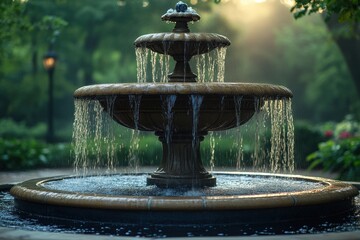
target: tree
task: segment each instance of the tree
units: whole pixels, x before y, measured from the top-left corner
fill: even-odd
[[[294,14],[294,18],[299,18],[307,14],[309,14],[321,12],[325,12],[327,17],[331,17],[332,15],[336,15],[339,22],[342,23],[346,23],[355,24],[359,23],[360,19],[360,0],[300,0],[295,0],[295,5],[290,9]]]
[[[297,119],[310,119],[316,121],[330,120],[338,121],[342,120],[345,115],[352,111],[353,104],[357,98],[352,78],[340,50],[332,39],[331,33],[327,29],[321,18],[314,16],[293,23],[278,30],[276,41],[277,48],[279,49],[277,57],[280,64],[277,77],[285,79],[285,85],[294,91],[294,112]],[[286,68],[282,63],[287,62]]]
[[[356,87],[358,93],[360,96],[360,68],[357,66],[360,61],[360,40],[359,42],[360,34],[360,0],[295,0],[295,4],[291,9],[296,19],[303,17],[303,16],[315,13],[321,13],[324,15],[327,25],[339,47],[346,61]]]
[[[28,31],[31,27],[30,23],[24,15],[25,9],[24,4],[22,4],[20,0],[4,0],[0,2],[0,23],[1,27],[0,28],[0,57],[3,57],[9,53],[14,43],[18,43],[20,40],[20,36],[19,32],[24,31]]]

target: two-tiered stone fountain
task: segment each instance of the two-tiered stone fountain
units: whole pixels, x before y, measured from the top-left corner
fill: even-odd
[[[158,54],[172,57],[176,62],[173,72],[169,74],[167,82],[151,83],[106,84],[86,86],[75,90],[74,97],[78,103],[74,134],[78,166],[87,165],[87,144],[92,136],[84,116],[89,110],[88,102],[96,103],[95,120],[101,121],[98,112],[105,112],[116,122],[131,129],[155,132],[163,146],[163,153],[160,165],[155,172],[147,176],[135,174],[117,174],[113,175],[51,178],[31,180],[17,185],[11,189],[11,193],[15,198],[16,208],[20,211],[50,218],[87,221],[94,221],[131,224],[173,225],[194,224],[258,224],[306,221],[339,217],[352,211],[354,207],[353,199],[359,192],[350,185],[332,180],[291,175],[244,173],[221,173],[210,174],[204,167],[200,154],[200,144],[209,131],[222,131],[243,125],[259,112],[267,112],[272,123],[271,129],[272,135],[269,158],[275,171],[279,169],[278,164],[290,164],[290,171],[293,165],[293,132],[290,104],[292,93],[285,87],[267,84],[204,82],[192,72],[189,62],[192,57],[206,54],[212,51],[218,51],[230,45],[230,41],[224,36],[212,33],[191,33],[188,27],[188,22],[197,22],[201,17],[184,3],[180,2],[172,9],[162,16],[162,20],[176,23],[172,32],[166,33],[147,34],[135,40],[135,47],[144,52],[150,50]],[[219,65],[218,74],[223,74],[223,65],[218,58],[214,63]],[[140,82],[144,80],[145,70],[140,67]],[[97,126],[95,141],[102,126]],[[85,184],[80,191],[76,186]],[[100,186],[95,190],[91,190],[94,185]],[[144,182],[139,188],[139,180]],[[114,184],[112,191],[109,185]],[[140,60],[139,66],[145,62]],[[227,184],[233,184],[230,189]],[[103,138],[108,140],[109,136]]]

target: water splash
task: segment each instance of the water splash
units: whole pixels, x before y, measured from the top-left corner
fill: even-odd
[[[137,67],[137,82],[140,83],[145,83],[147,80],[147,66],[148,56],[149,50],[145,47],[137,47],[139,48],[135,48],[136,57]]]
[[[137,83],[154,82],[160,82],[164,83],[168,82],[168,77],[170,65],[170,57],[167,53],[172,43],[170,42],[164,42],[163,44],[164,54],[160,54],[149,50],[146,45],[135,48],[137,67]],[[195,58],[197,82],[224,82],[225,66],[226,47],[219,47],[214,50],[204,54],[198,54],[192,58]],[[184,62],[186,62],[185,57],[189,49],[189,43],[185,43],[183,52],[184,56]],[[186,73],[186,66],[184,63],[184,71]],[[151,79],[148,80],[149,76],[151,70]],[[211,44],[209,44],[208,48],[212,48]],[[186,77],[184,73],[184,81]]]
[[[236,123],[237,129],[236,137],[234,142],[234,146],[235,146],[237,150],[236,157],[236,169],[239,170],[243,167],[244,156],[243,151],[244,150],[243,145],[243,138],[240,126],[241,124],[241,105],[243,97],[242,95],[238,96],[234,96],[235,109],[236,117]]]
[[[225,47],[221,48],[217,48],[217,52],[216,50],[217,56],[217,65],[218,69],[217,80],[219,82],[224,82],[225,68],[225,62],[226,52],[227,48],[223,48]]]
[[[203,100],[203,96],[199,95],[191,95],[190,97],[192,109],[192,139],[193,157],[193,161],[196,161],[197,155],[195,151],[197,145],[198,146],[200,144],[200,140],[198,134],[198,124],[200,109]]]
[[[152,80],[155,84],[155,80],[157,79],[156,68],[157,70],[156,64],[157,66],[157,55],[159,55],[155,52],[152,52],[152,50],[150,55],[151,57],[151,61],[152,69],[151,67],[152,75]],[[160,65],[161,67],[161,64]]]
[[[224,135],[228,138],[233,139],[233,142],[230,155],[231,157],[229,161],[234,162],[234,167],[239,170],[247,170],[251,167],[254,171],[269,172],[294,172],[294,129],[290,98],[272,99],[254,97],[255,114],[245,125],[241,121],[241,102],[245,100],[240,96],[234,96],[237,128],[232,129],[220,134]],[[229,159],[229,156],[222,156],[222,158]]]
[[[168,78],[170,61],[170,56],[166,54],[161,54],[151,51],[144,46],[140,47],[137,47],[135,51],[136,55],[137,69],[137,83],[145,83],[149,81],[154,82],[152,83],[160,82],[164,83],[168,82]],[[168,49],[168,44],[164,43],[164,49]],[[149,76],[148,71],[151,71],[151,78],[148,80]]]
[[[291,171],[290,172],[294,170],[294,130],[291,106],[291,100],[287,98],[283,98],[277,99],[271,101],[269,105],[271,122],[271,150],[270,154],[271,172]]]
[[[175,104],[177,97],[176,95],[163,95],[165,96],[161,96],[162,104],[163,116],[165,120],[165,127],[164,125],[165,133],[165,139],[167,144],[169,145],[171,141],[172,137],[173,129],[173,123],[174,113],[172,110]]]
[[[288,168],[289,172],[293,172],[295,168],[294,149],[294,127],[292,109],[292,103],[291,99],[284,99],[286,105],[285,110],[285,123],[287,127],[287,142],[286,140],[287,146]]]
[[[72,150],[74,155],[74,164],[75,172],[78,174],[84,175],[91,171],[105,168],[107,172],[116,171],[116,152],[118,149],[118,142],[115,138],[115,134],[112,127],[113,121],[110,117],[112,114],[113,105],[116,97],[109,97],[106,101],[106,108],[108,112],[106,113],[98,101],[83,99],[75,99],[75,108],[73,132]],[[104,157],[104,151],[106,157]]]
[[[115,104],[116,96],[111,96],[106,98],[106,106],[107,112],[104,112],[103,108],[101,108],[102,118],[103,119],[101,123],[104,122],[103,127],[103,131],[101,135],[103,139],[102,144],[103,142],[103,147],[106,146],[107,159],[103,160],[104,164],[105,162],[107,167],[107,172],[116,171],[117,156],[116,153],[121,147],[121,145],[117,138],[114,130],[113,127],[115,123],[112,118],[113,114],[114,104]],[[100,106],[99,102],[97,105]],[[121,137],[120,134],[119,137]],[[99,124],[98,122],[97,125]]]
[[[195,56],[196,62],[197,77],[197,81],[200,83],[202,83],[204,82],[206,78],[205,74],[206,64],[206,54],[203,54]]]
[[[269,168],[268,153],[269,152],[267,146],[269,141],[269,137],[268,130],[270,128],[268,125],[269,112],[267,107],[269,101],[262,98],[255,98],[254,105],[255,103],[255,113],[254,120],[256,127],[254,133],[254,150],[252,156],[254,163],[253,167],[255,171],[259,171],[264,172],[268,171]]]
[[[73,128],[73,143],[72,141],[74,156],[74,165],[76,173],[81,169],[85,169],[83,170],[86,171],[88,163],[88,150],[87,143],[88,145],[87,139],[89,139],[90,132],[90,128],[88,126],[90,122],[89,106],[91,102],[90,100],[82,99],[76,99],[74,103],[75,105],[74,121]]]
[[[214,134],[215,133],[211,131],[210,133],[209,131],[209,140],[210,146],[209,144],[210,150],[210,171],[213,172],[215,168],[215,154],[216,140]]]
[[[139,157],[138,153],[140,140],[139,134],[140,136],[139,126],[138,128],[140,113],[141,95],[129,95],[129,103],[131,108],[133,112],[133,117],[134,121],[135,129],[132,130],[131,138],[129,147],[128,160],[129,165],[132,170],[136,173],[138,172],[140,164],[139,161]]]
[[[291,99],[287,98],[271,99],[257,98],[255,102],[256,113],[248,123],[231,131],[231,135],[234,140],[232,151],[235,151],[234,161],[236,169],[246,169],[251,162],[254,171],[287,172],[294,172],[294,129],[291,105]],[[83,99],[75,99],[75,115],[73,137],[73,149],[75,172],[85,174],[93,170],[106,168],[108,172],[115,171],[118,162],[117,153],[124,147],[121,142],[119,133],[115,133],[115,129],[119,127],[112,119],[112,111],[116,98],[110,97],[100,103],[98,101]],[[140,140],[138,127],[141,96],[131,95],[129,99],[134,115],[135,130],[132,130],[130,147],[127,156],[128,164],[133,170],[137,171],[139,167],[139,160],[138,153]],[[162,96],[165,131],[164,135],[166,142],[170,142],[173,130],[173,120],[174,114],[172,110],[176,101],[176,95]],[[203,96],[199,95],[191,95],[189,100],[191,105],[193,122],[192,131],[192,143],[194,149],[201,141],[198,136],[198,122]],[[210,157],[210,168],[212,172],[215,167],[215,155],[217,142],[221,142],[222,133],[210,133]],[[237,127],[241,125],[241,114],[242,96],[234,97]],[[224,159],[229,159],[229,156],[223,156]],[[249,148],[253,149],[251,154]]]
[[[203,54],[199,54],[195,56],[194,57],[196,62],[196,66],[197,82],[201,83],[208,82],[224,82],[225,66],[226,47],[220,47],[215,50],[208,53]]]

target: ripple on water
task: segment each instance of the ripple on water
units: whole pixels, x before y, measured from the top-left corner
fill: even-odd
[[[155,186],[146,186],[146,182],[147,174],[129,175],[120,175],[91,176],[78,178],[67,178],[55,181],[49,181],[42,184],[45,188],[55,190],[68,191],[73,192],[112,195],[145,196],[216,196],[239,195],[249,195],[304,191],[323,187],[322,183],[283,177],[266,177],[245,175],[227,174],[214,174],[217,179],[217,186],[215,187],[200,189],[162,189]]]

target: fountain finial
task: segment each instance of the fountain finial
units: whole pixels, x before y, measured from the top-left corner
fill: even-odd
[[[173,32],[179,33],[186,32],[190,32],[187,23],[191,21],[194,22],[200,20],[200,17],[196,11],[190,7],[185,3],[181,1],[180,1],[176,4],[175,9],[170,9],[160,18],[164,21],[166,21],[175,22],[176,24],[173,30]]]
[[[188,7],[189,6],[185,3],[181,1],[180,1],[176,4],[175,8],[177,12],[186,12],[186,11]]]

